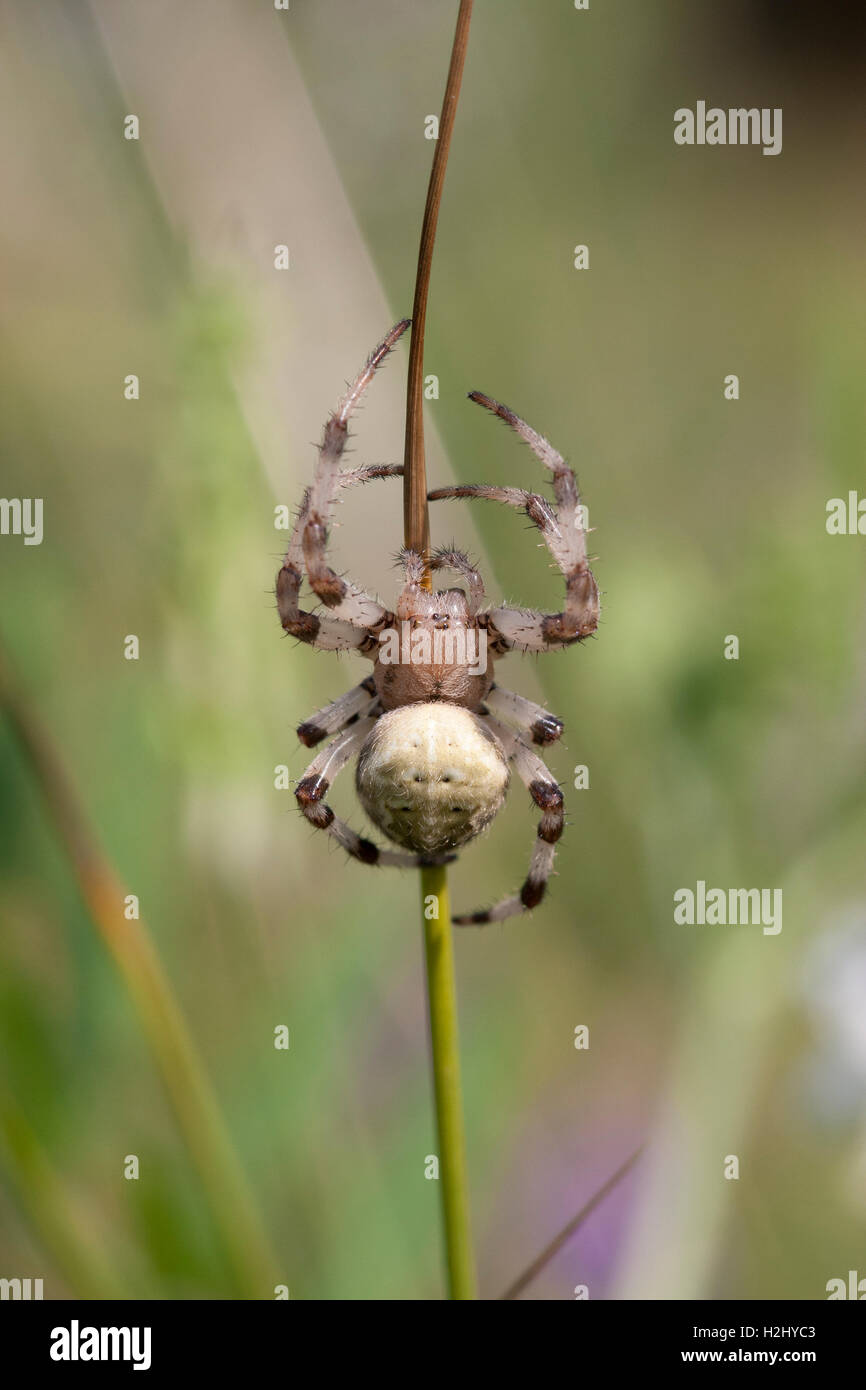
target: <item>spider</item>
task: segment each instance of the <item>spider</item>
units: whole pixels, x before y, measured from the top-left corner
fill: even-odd
[[[437,550],[428,561],[430,571],[458,574],[466,588],[425,589],[425,558],[409,549],[400,553],[406,579],[394,613],[346,577],[338,575],[328,562],[328,533],[334,507],[347,487],[404,474],[400,464],[341,469],[349,419],[382,362],[410,324],[402,319],[383,339],[326,424],[312,484],[306,491],[276,584],[277,609],[285,632],[323,651],[357,650],[373,662],[373,672],[357,686],[311,716],[296,729],[301,743],[310,748],[333,736],[307,768],[295,791],[299,808],[310,824],[334,837],[350,855],[366,864],[414,867],[445,862],[490,824],[505,800],[512,765],[542,813],[527,876],[519,892],[488,908],[455,917],[456,925],[491,923],[535,908],[543,898],[564,824],[562,791],[532,744],[544,747],[560,738],[564,724],[555,715],[493,681],[493,660],[510,652],[537,653],[566,647],[595,633],[599,615],[598,589],[589,566],[575,475],[557,451],[510,409],[477,391],[468,397],[508,423],[552,473],[555,508],[540,495],[514,486],[460,485],[429,491],[428,500],[483,498],[523,511],[538,528],[566,582],[562,612],[550,614],[504,606],[481,608],[485,596],[481,577],[466,555],[454,548]],[[355,757],[357,796],[371,820],[399,850],[378,847],[339,819],[324,799],[334,778]],[[306,612],[298,605],[303,573],[325,612]]]

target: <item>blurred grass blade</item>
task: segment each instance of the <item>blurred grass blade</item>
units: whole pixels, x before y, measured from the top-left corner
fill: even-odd
[[[74,1214],[76,1204],[53,1169],[26,1120],[15,1103],[4,1092],[0,1097],[0,1155],[16,1187],[23,1206],[33,1221],[67,1281],[79,1296],[86,1299],[118,1299],[128,1297],[128,1292],[104,1260],[90,1232]]]
[[[16,693],[0,649],[0,703],[21,750],[37,782],[71,864],[94,925],[118,967],[131,994],[148,1042],[155,1056],[184,1138],[200,1177],[234,1269],[239,1290],[248,1298],[271,1298],[279,1276],[264,1230],[215,1098],[170,985],[143,920],[126,920],[123,910],[126,893],[91,832],[87,819],[50,739]]]
[[[607,1181],[580,1210],[501,1296],[501,1300],[515,1300],[563,1247],[604,1199],[629,1172],[642,1154],[644,1146],[642,1145],[621,1165]]]

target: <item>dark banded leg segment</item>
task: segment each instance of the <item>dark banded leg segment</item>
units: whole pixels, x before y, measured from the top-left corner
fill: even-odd
[[[373,658],[378,650],[377,636],[368,630],[387,621],[389,615],[379,602],[349,580],[336,574],[327,561],[328,532],[335,504],[344,488],[379,478],[399,476],[402,466],[378,465],[342,471],[340,465],[348,435],[348,421],[380,365],[408,327],[408,319],[397,323],[374,351],[326,423],[313,481],[305,493],[276,585],[278,611],[284,631],[318,648],[329,650],[355,649]],[[300,609],[299,597],[305,569],[313,592],[333,613],[320,616]]]
[[[335,814],[324,798],[339,773],[358,751],[375,723],[375,718],[368,717],[359,720],[334,738],[317,756],[306,770],[295,791],[300,811],[315,828],[328,832],[352,857],[365,864],[410,868],[415,868],[434,863],[451,862],[456,856],[427,857],[382,849],[373,842],[361,837]]]
[[[563,731],[563,723],[559,718],[544,708],[495,683],[485,698],[485,704],[493,714],[516,725],[522,734],[538,746],[545,746],[559,739]]]
[[[574,473],[550,443],[506,406],[479,392],[471,392],[469,398],[492,412],[508,424],[551,472],[556,508],[538,494],[520,488],[483,485],[462,485],[429,491],[427,499],[474,498],[497,501],[525,512],[541,533],[548,548],[565,579],[565,602],[562,612],[551,614],[505,607],[493,608],[488,619],[506,648],[526,652],[539,652],[567,646],[596,632],[599,615],[599,593],[587,559],[585,527]]]
[[[358,721],[361,716],[367,714],[376,701],[377,695],[373,678],[368,676],[363,682],[331,703],[317,711],[301,724],[296,731],[300,742],[307,747],[314,747],[327,737],[342,730]]]
[[[320,650],[335,651],[356,650],[373,660],[380,647],[377,638],[362,627],[355,626],[348,622],[303,610],[298,602],[303,571],[294,567],[287,559],[277,576],[276,591],[277,607],[282,627],[287,634]]]
[[[487,715],[481,716],[498,738],[521,779],[527,787],[533,800],[542,812],[527,876],[518,894],[504,899],[492,907],[454,917],[455,926],[481,925],[500,921],[533,909],[541,902],[554,864],[555,848],[564,828],[563,797],[561,790],[544,762],[518,735],[496,720]]]
[[[394,476],[390,470],[380,469],[373,472],[353,470],[351,481],[341,472],[341,461],[348,435],[349,420],[379,368],[409,325],[409,320],[400,320],[369,356],[363,368],[326,423],[314,477],[308,496],[302,534],[302,549],[308,578],[312,589],[335,617],[363,627],[372,627],[386,619],[386,611],[375,599],[350,580],[337,574],[328,562],[328,534],[335,504],[341,491],[352,483],[365,481],[373,477]]]

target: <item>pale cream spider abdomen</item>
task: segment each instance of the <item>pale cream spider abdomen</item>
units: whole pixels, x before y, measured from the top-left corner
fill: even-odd
[[[510,778],[507,758],[494,733],[465,707],[444,703],[412,704],[383,714],[366,738],[358,756],[356,786],[361,803],[374,824],[394,843],[422,855],[441,855],[462,846],[486,828],[503,804]]]

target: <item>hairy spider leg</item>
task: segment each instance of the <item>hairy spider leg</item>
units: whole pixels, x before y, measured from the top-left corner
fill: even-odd
[[[453,917],[456,926],[479,925],[500,921],[533,909],[541,902],[554,864],[555,847],[564,829],[564,801],[562,791],[544,762],[519,736],[490,715],[481,715],[483,720],[495,734],[535,803],[542,811],[527,876],[518,894],[503,899],[492,907]]]
[[[397,323],[374,351],[326,423],[312,485],[306,490],[276,585],[278,611],[284,631],[311,645],[328,650],[355,649],[374,657],[378,645],[374,628],[385,624],[390,616],[380,603],[353,582],[337,575],[327,562],[328,529],[338,495],[344,487],[402,473],[402,466],[379,465],[341,472],[340,463],[348,436],[348,420],[383,361],[410,324],[408,319]],[[307,612],[300,608],[299,596],[305,568],[312,590],[330,611],[325,616]]]
[[[530,736],[534,744],[542,746],[553,743],[561,737],[564,726],[559,718],[541,706],[495,683],[485,698],[485,704],[493,714],[501,717],[516,725],[522,734]]]
[[[491,609],[487,616],[490,624],[501,637],[504,650],[539,652],[564,647],[588,637],[597,630],[599,614],[599,592],[588,562],[578,491],[574,473],[548,441],[505,406],[482,393],[471,392],[469,398],[503,419],[527,444],[552,473],[556,510],[540,495],[521,488],[486,485],[459,485],[432,490],[427,494],[430,501],[463,498],[478,498],[499,502],[525,512],[540,531],[554,559],[565,578],[565,605],[561,612],[552,614],[503,606]]]
[[[314,747],[329,735],[338,732],[356,722],[363,715],[369,714],[379,701],[373,680],[370,675],[358,685],[342,695],[336,700],[318,710],[298,726],[296,732],[301,743],[307,747]]]

